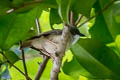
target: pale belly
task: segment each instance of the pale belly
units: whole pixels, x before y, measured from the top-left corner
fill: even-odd
[[[32,42],[33,47],[37,48],[37,49],[41,50],[42,53],[53,58],[56,56],[57,50],[58,48],[59,50],[59,44],[61,43],[59,43],[61,39],[61,36],[59,35],[55,36],[57,35],[54,36],[53,34],[52,36],[50,36],[46,38],[43,37],[36,39],[33,41]],[[71,45],[73,40],[72,36],[70,36],[70,40],[69,38],[66,49],[67,51],[69,49]],[[63,44],[63,46],[64,46],[64,45]]]

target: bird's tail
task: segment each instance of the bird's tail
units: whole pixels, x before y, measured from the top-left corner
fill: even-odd
[[[32,40],[27,40],[23,42],[21,48],[20,46],[21,50],[23,48],[31,47],[32,45],[31,46]]]

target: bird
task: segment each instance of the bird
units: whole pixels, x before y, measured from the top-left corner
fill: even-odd
[[[64,30],[59,29],[56,29],[42,33],[41,34],[28,39],[24,41],[21,47],[21,48],[25,48],[29,47],[39,51],[44,55],[48,56],[52,58],[54,61],[54,59],[57,55],[56,53],[58,47],[59,49],[59,45],[58,45],[60,40],[61,40],[60,38],[62,34],[62,31]],[[66,35],[69,35],[69,41],[68,39],[66,50],[68,50],[72,44],[76,42],[79,38],[81,36],[85,36],[84,34],[80,33],[80,32],[77,27],[69,25],[68,29],[69,27],[69,34]]]

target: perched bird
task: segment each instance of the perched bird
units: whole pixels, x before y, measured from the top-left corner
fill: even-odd
[[[39,34],[41,35],[35,36],[23,42],[22,47],[23,48],[30,47],[34,49],[38,50],[43,54],[49,56],[54,60],[55,56],[57,56],[56,53],[57,48],[59,48],[58,42],[59,43],[61,39],[60,39],[62,34],[62,30],[58,29],[54,29],[56,30],[53,30],[46,32]],[[67,43],[67,48],[65,49],[69,49],[72,43],[74,43],[78,40],[80,36],[84,36],[85,35],[81,34],[77,28],[78,27],[69,26],[69,32],[68,36],[69,34],[69,39]]]

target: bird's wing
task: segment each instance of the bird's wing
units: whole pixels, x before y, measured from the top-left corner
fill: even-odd
[[[32,41],[31,45],[35,48],[39,50],[45,55],[47,55],[53,58],[55,57],[56,50],[57,48],[57,44],[49,40],[43,36],[39,38],[34,40],[35,41]]]
[[[36,42],[40,37],[40,40],[43,35],[45,37],[51,34],[52,36],[52,34],[59,35],[63,32],[61,31],[63,30],[57,29],[49,31],[39,34],[41,35],[35,36],[34,36],[24,41],[22,47],[20,48],[31,47],[32,47],[32,44],[31,43],[35,41]]]
[[[51,34],[59,35],[63,32],[61,31],[63,30],[57,29],[49,31],[39,34],[41,35],[34,36],[27,40],[32,40],[38,38],[40,38],[42,36],[47,36]]]

